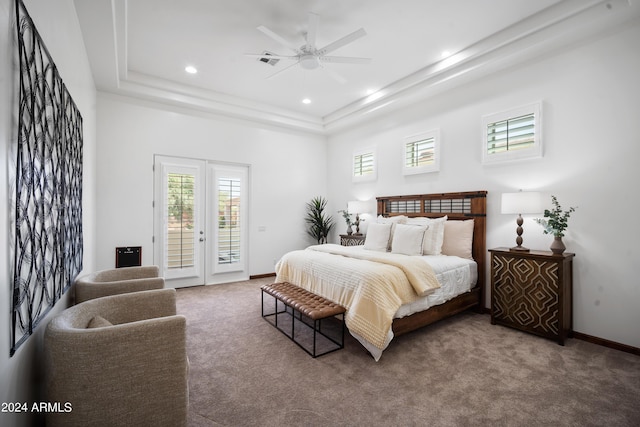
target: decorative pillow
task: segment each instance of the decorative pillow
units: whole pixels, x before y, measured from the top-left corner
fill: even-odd
[[[380,214],[377,218],[377,222],[382,223],[405,223],[408,218],[407,216],[401,215],[389,217],[385,217],[381,215]]]
[[[389,241],[388,245],[387,250],[391,250],[391,245],[395,228],[397,224],[402,224],[406,223],[407,217],[403,215],[388,217],[378,216],[376,222],[386,224],[392,224],[391,229]]]
[[[97,328],[104,327],[113,326],[113,324],[99,315],[92,317],[87,326],[87,328]]]
[[[427,227],[417,225],[397,224],[395,228],[394,234],[392,239],[391,252],[406,255],[422,255],[423,241]]]
[[[444,240],[442,248],[442,254],[447,255],[454,255],[464,258],[473,259],[472,250],[474,223],[474,219],[459,221],[447,221],[444,225]]]
[[[382,224],[384,223],[371,223],[368,227],[364,245],[364,249],[369,250],[386,252],[388,247],[391,233],[392,224],[390,223]]]
[[[444,225],[449,217],[445,216],[438,218],[432,218],[424,217],[410,218],[407,220],[407,224],[420,225],[425,225],[429,227],[425,233],[423,244],[423,255],[441,255],[444,236]]]

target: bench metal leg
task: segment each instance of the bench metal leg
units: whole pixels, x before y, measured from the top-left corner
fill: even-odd
[[[274,299],[274,313],[264,314],[264,290],[261,297],[263,306],[261,312],[263,318],[269,323],[290,339],[306,352],[314,358],[327,354],[340,349],[344,348],[345,324],[344,312],[341,318],[341,336],[339,341],[322,332],[322,319],[308,319],[313,320],[313,324],[307,323],[303,318],[302,313],[271,295]],[[295,338],[295,326],[296,320],[302,323],[313,330],[313,342],[312,351],[306,348],[299,342]],[[291,335],[288,335],[278,324],[278,315],[285,313],[291,315]],[[336,345],[336,347],[319,354],[317,352],[317,344],[318,334]],[[284,307],[283,311],[278,311],[278,303],[283,303]],[[267,318],[271,316],[275,316],[274,322],[270,322]]]

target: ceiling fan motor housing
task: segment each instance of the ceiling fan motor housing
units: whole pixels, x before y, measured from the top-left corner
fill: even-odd
[[[302,68],[310,70],[315,69],[319,67],[319,61],[318,57],[310,53],[308,54],[304,54],[300,56],[299,61],[300,64]]]

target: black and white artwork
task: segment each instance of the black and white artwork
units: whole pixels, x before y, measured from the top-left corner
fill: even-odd
[[[21,0],[16,0],[17,57],[19,81],[15,159],[12,219],[15,223],[13,246],[12,331],[11,355],[27,340],[38,324],[68,289],[82,268],[83,252],[82,205],[83,144],[82,117],[61,78],[54,62]]]

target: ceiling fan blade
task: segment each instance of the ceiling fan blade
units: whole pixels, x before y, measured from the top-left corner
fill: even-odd
[[[319,56],[324,56],[325,54],[329,53],[366,35],[366,31],[362,28],[341,38],[318,50]]]
[[[300,61],[296,62],[295,62],[287,66],[268,76],[264,79],[270,79],[291,68],[298,64],[299,62]]]
[[[331,69],[323,66],[321,66],[331,77],[339,83],[344,84],[348,81],[343,76]]]
[[[319,15],[312,12],[309,12],[308,24],[308,28],[306,38],[306,46],[309,51],[315,48],[317,32],[319,19]]]
[[[283,46],[291,50],[296,53],[298,53],[298,49],[295,46],[285,39],[264,26],[260,26],[256,28],[266,35],[279,43]]]
[[[293,60],[297,60],[300,59],[296,56],[289,56],[270,54],[259,54],[245,53],[244,56],[258,58],[276,59]]]
[[[346,57],[327,56],[321,56],[318,60],[331,63],[340,63],[363,64],[367,64],[371,63],[372,59],[370,58]]]

